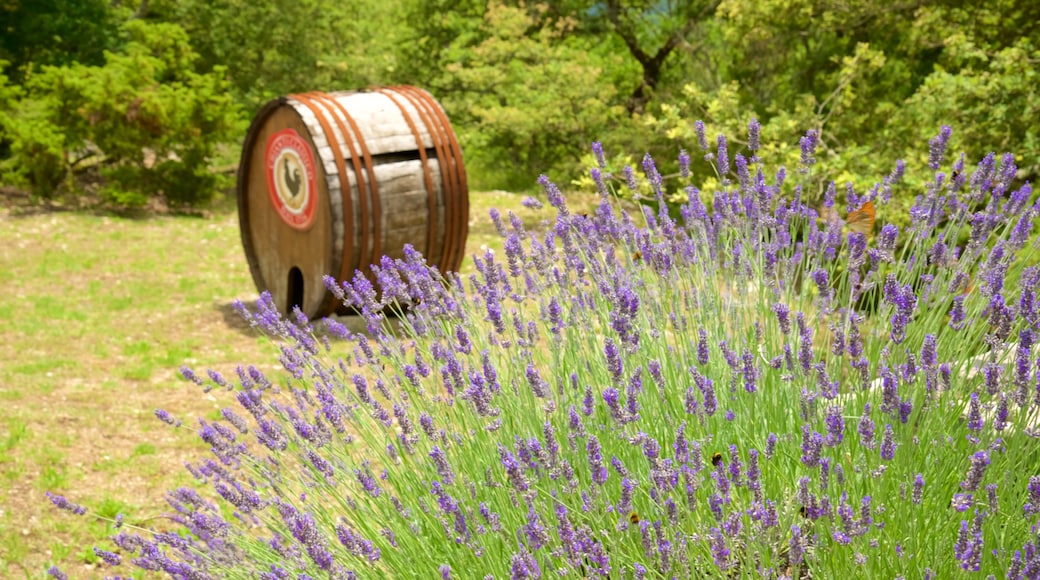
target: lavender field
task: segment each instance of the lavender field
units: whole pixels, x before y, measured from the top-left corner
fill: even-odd
[[[1038,244],[1032,227],[1040,206],[1028,183],[1017,182],[1014,156],[997,154],[973,161],[946,151],[951,131],[945,127],[927,144],[927,164],[892,160],[892,171],[867,190],[831,183],[819,207],[806,204],[819,138],[812,130],[801,139],[797,164],[785,169],[765,157],[755,120],[737,146],[696,126],[699,148],[678,155],[678,176],[668,184],[649,155],[638,169],[609,166],[597,143],[590,177],[601,202],[588,214],[572,210],[558,185],[542,176],[543,194],[524,203],[534,209],[546,203],[556,214],[547,224],[526,224],[510,211],[490,213],[502,245],[488,244],[474,258],[474,274],[442,276],[414,252],[399,261],[384,260],[374,277],[328,287],[359,311],[363,329],[279,314],[268,297],[235,309],[279,342],[281,371],[247,360],[231,374],[184,367],[183,376],[236,402],[200,422],[158,409],[157,420],[198,430],[203,450],[188,466],[198,485],[173,489],[167,497],[179,528],[161,531],[124,523],[93,550],[117,575],[130,566],[183,578],[583,578],[836,578],[1040,577],[1040,361],[1035,344],[1040,327]],[[885,213],[893,197],[915,200],[901,227]],[[50,498],[73,519],[92,510],[69,494]],[[689,175],[691,154],[711,160],[712,176]],[[618,195],[630,200],[639,192],[642,212],[619,211]]]

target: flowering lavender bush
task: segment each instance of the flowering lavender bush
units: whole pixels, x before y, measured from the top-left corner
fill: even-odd
[[[220,422],[199,421],[199,434],[213,454],[188,468],[215,492],[210,497],[182,487],[168,494],[181,533],[124,528],[98,557],[186,578],[515,577],[836,577],[842,575],[952,577],[961,570],[1019,578],[1040,578],[1040,360],[1032,353],[1040,319],[1040,274],[1030,228],[1040,209],[1027,185],[1014,189],[1014,158],[989,155],[969,171],[962,157],[944,172],[948,127],[930,145],[931,186],[917,194],[909,229],[855,227],[800,201],[815,159],[816,133],[803,137],[801,165],[791,177],[783,167],[769,173],[757,156],[758,126],[752,121],[750,149],[739,154],[720,136],[712,149],[698,124],[699,143],[719,171],[708,209],[693,186],[676,222],[665,205],[662,179],[649,156],[642,169],[660,204],[633,218],[615,208],[605,165],[591,170],[603,203],[588,217],[570,212],[560,191],[544,176],[540,181],[557,217],[543,236],[532,233],[514,216],[491,215],[504,240],[504,257],[488,251],[474,258],[480,275],[445,278],[409,248],[403,261],[384,259],[372,278],[328,287],[365,317],[368,334],[355,336],[333,319],[314,329],[300,314],[284,320],[266,294],[249,320],[281,339],[286,377],[266,377],[253,366],[239,369],[237,381],[183,371],[200,385],[237,390],[238,409],[226,409]],[[900,196],[901,164],[869,192],[845,191],[847,213]],[[82,514],[85,508],[53,495],[57,506]],[[690,180],[685,151],[680,174]]]

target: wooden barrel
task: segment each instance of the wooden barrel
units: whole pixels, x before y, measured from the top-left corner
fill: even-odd
[[[457,271],[461,263],[468,229],[468,188],[461,152],[450,123],[441,107],[427,92],[407,85],[358,92],[310,93],[285,96],[266,104],[255,117],[246,138],[238,171],[237,197],[242,240],[252,276],[259,291],[269,290],[280,309],[289,312],[296,305],[310,318],[334,312],[342,307],[323,285],[323,276],[330,275],[341,280],[353,279],[356,269],[370,275],[370,264],[377,264],[383,255],[400,259],[405,244],[411,244],[442,271]]]

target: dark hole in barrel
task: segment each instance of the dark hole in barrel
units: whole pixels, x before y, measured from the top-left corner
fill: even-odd
[[[373,166],[395,163],[406,161],[418,161],[422,159],[418,150],[408,150],[410,151],[389,152],[371,156]],[[436,151],[434,148],[426,148],[425,153],[428,159],[437,158]]]
[[[290,270],[288,276],[288,293],[287,291],[288,302],[286,306],[286,314],[291,313],[294,307],[299,307],[302,311],[303,307],[304,285],[302,272],[299,268],[294,266]]]

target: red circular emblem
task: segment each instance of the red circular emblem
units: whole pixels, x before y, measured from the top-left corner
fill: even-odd
[[[293,129],[287,128],[276,133],[268,139],[265,151],[266,171],[269,199],[283,220],[294,229],[306,230],[314,224],[317,205],[317,192],[315,184],[315,165],[310,146],[304,138]]]

